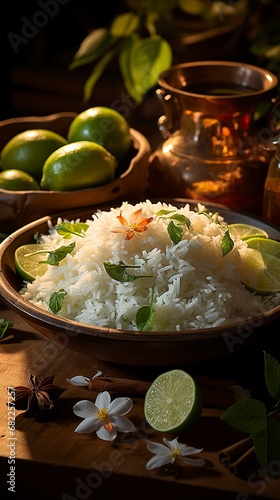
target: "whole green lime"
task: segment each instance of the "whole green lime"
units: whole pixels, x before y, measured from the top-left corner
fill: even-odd
[[[86,188],[96,187],[111,182],[114,178],[117,165],[116,158],[103,147],[96,143],[89,141],[78,141],[63,146],[55,151],[49,156],[44,164],[41,182],[41,188],[45,190],[70,191]]]
[[[81,141],[85,140],[95,142],[103,146],[116,158],[119,164],[124,159],[130,148],[132,143],[132,139],[130,133],[129,125],[126,119],[117,111],[107,107],[98,106],[90,108],[82,112],[74,118],[70,125],[67,138],[69,142]]]
[[[29,129],[14,136],[4,147],[1,152],[1,166],[2,170],[13,169],[21,170],[29,174],[40,182],[44,163],[50,154],[60,147],[68,143],[66,139],[60,135],[50,130],[42,129]]]
[[[38,183],[32,176],[25,172],[15,169],[8,169],[0,172],[0,188],[7,190],[15,191],[28,190],[39,190],[40,188]]]

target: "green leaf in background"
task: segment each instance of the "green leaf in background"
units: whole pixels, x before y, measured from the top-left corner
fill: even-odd
[[[129,95],[136,101],[138,99],[131,73],[130,68],[131,53],[133,45],[139,40],[139,36],[137,34],[133,34],[132,37],[128,38],[123,45],[123,47],[119,55],[119,63],[120,69],[124,83],[126,89]]]
[[[234,242],[230,236],[229,230],[230,229],[226,228],[224,235],[222,239],[222,255],[224,256],[230,252],[233,248],[234,246]]]
[[[129,37],[138,29],[140,22],[139,16],[131,12],[129,12],[117,16],[113,21],[110,30],[111,35],[115,37]]]
[[[51,310],[54,314],[56,314],[60,311],[63,304],[64,299],[67,294],[67,292],[63,289],[61,289],[57,292],[53,292],[50,297],[49,302],[49,306]]]
[[[280,401],[280,365],[277,360],[269,354],[265,352],[264,353],[265,376],[266,385],[269,393],[277,402]]]
[[[119,264],[116,264],[108,262],[103,262],[104,267],[108,275],[113,279],[120,282],[131,282],[137,279],[142,278],[149,278],[154,276],[149,276],[147,275],[143,276],[139,275],[135,275],[127,273],[126,269],[128,268],[135,269],[142,267],[140,266],[127,265],[122,261],[120,261]]]
[[[51,265],[58,266],[61,261],[65,258],[67,254],[69,254],[73,251],[75,247],[75,243],[74,242],[66,246],[62,246],[56,249],[57,250],[50,251],[47,260],[41,262]]]
[[[228,423],[232,427],[241,432],[252,434],[256,434],[262,432],[266,429],[266,408],[263,402],[256,399],[249,399],[247,400],[239,401],[228,408],[222,416],[221,419]]]
[[[153,319],[153,294],[152,292],[152,297],[149,305],[148,306],[144,306],[139,309],[136,314],[136,324],[139,331],[147,331],[150,329]]]
[[[106,28],[100,28],[95,30],[94,30],[84,39],[75,55],[74,56],[69,68],[71,70],[83,65],[85,65],[96,60],[102,56],[108,51],[115,41],[115,39],[110,35],[110,31]]]
[[[168,225],[167,230],[171,240],[175,245],[181,241],[182,240],[183,232],[183,228],[180,226],[175,225],[173,221],[171,221]]]
[[[74,235],[82,237],[85,237],[85,233],[89,227],[88,224],[81,222],[77,223],[64,222],[59,224],[54,227],[58,234],[62,235],[64,239],[69,239]]]
[[[202,14],[205,8],[205,1],[203,0],[178,0],[178,7],[184,12],[188,14],[194,15],[198,15]]]
[[[256,456],[259,463],[262,468],[266,470],[269,469],[269,464],[274,461],[277,461],[279,464],[280,441],[280,422],[272,418],[268,418],[266,428],[262,431],[258,433],[251,436],[255,447]]]
[[[154,37],[142,38],[134,42],[129,53],[129,62],[131,78],[134,86],[135,99],[137,103],[141,103],[148,91],[156,85],[161,72],[169,68],[172,62],[172,50],[168,42],[159,36]]]

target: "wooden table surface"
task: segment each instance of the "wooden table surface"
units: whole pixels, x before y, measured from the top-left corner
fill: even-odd
[[[136,368],[109,364],[77,353],[54,343],[35,331],[18,316],[0,303],[0,318],[10,319],[14,324],[0,343],[1,400],[0,449],[1,500],[12,498],[20,499],[24,496],[30,500],[123,499],[153,498],[156,493],[159,498],[206,499],[225,500],[280,499],[280,472],[268,480],[254,460],[236,476],[230,473],[218,460],[218,451],[245,437],[233,429],[219,418],[223,412],[234,401],[231,386],[234,381],[258,395],[263,385],[263,349],[280,359],[279,347],[275,345],[279,323],[266,327],[263,343],[226,358],[191,366],[184,367],[201,385],[204,401],[204,408],[198,421],[186,432],[179,437],[180,442],[203,449],[199,456],[206,459],[205,467],[187,466],[176,471],[146,470],[145,465],[152,455],[146,448],[146,439],[162,442],[163,435],[150,428],[145,421],[143,408],[144,396],[132,396],[134,407],[127,416],[136,426],[137,434],[119,434],[113,443],[100,440],[95,434],[78,434],[73,431],[82,420],[73,414],[73,404],[82,399],[95,400],[97,393],[84,387],[73,387],[66,380],[78,374],[90,377],[99,369],[104,376],[151,381],[160,373],[171,368]],[[67,388],[65,392],[56,400],[53,418],[45,422],[38,422],[33,417],[26,418],[23,411],[15,411],[15,432],[12,436],[8,423],[8,388],[20,385],[29,386],[29,377],[32,372],[40,378],[54,374],[54,383]],[[8,490],[11,449],[15,460],[15,493]],[[112,397],[129,395],[111,392]],[[177,436],[164,435],[170,440]]]

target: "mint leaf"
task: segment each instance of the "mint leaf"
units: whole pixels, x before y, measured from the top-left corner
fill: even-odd
[[[169,215],[176,211],[177,210],[168,210],[162,209],[155,213],[155,215],[157,215],[159,217],[166,216],[164,215]]]
[[[127,273],[126,269],[128,268],[135,269],[139,268],[142,266],[132,265],[127,265],[122,261],[120,261],[119,264],[116,264],[108,262],[103,262],[104,267],[108,275],[113,279],[120,282],[131,282],[137,279],[142,278],[152,277],[154,276],[148,275],[135,275]]]
[[[232,427],[239,431],[246,433],[252,434],[256,434],[262,432],[266,429],[266,408],[263,402],[255,399],[250,399],[246,400],[240,401],[228,408],[222,416],[221,419],[228,423]]]
[[[171,221],[168,225],[167,229],[171,240],[175,245],[181,241],[182,239],[183,234],[183,230],[182,227],[175,225],[173,221]]]
[[[229,230],[227,226],[224,235],[222,239],[222,252],[223,256],[224,256],[232,250],[234,246],[234,242],[230,236]]]
[[[267,423],[266,428],[256,434],[251,436],[253,441],[258,462],[263,469],[268,469],[270,463],[274,461],[279,462],[280,438],[280,422],[272,418],[267,418]]]
[[[61,261],[65,258],[67,254],[71,253],[75,247],[75,243],[74,242],[66,246],[62,246],[56,249],[57,250],[50,251],[48,257],[46,261],[42,261],[42,263],[46,263],[50,265],[58,266],[60,261]]]
[[[269,354],[265,352],[264,353],[265,375],[265,379],[267,388],[269,393],[276,401],[280,401],[280,365],[277,360]]]
[[[62,235],[65,239],[69,239],[74,235],[82,237],[85,237],[85,233],[87,230],[89,226],[85,223],[79,222],[81,223],[74,223],[64,222],[59,224],[54,227],[58,234]]]
[[[61,289],[57,292],[55,292],[51,294],[49,301],[49,306],[51,310],[54,314],[57,314],[60,310],[62,306],[64,299],[64,298],[67,294],[67,292],[63,289]]]
[[[136,314],[136,324],[139,331],[147,331],[149,330],[152,323],[153,317],[153,293],[152,295],[151,301],[149,305],[150,306],[144,306],[139,309]]]

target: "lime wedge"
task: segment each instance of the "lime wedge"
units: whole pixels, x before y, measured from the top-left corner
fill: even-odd
[[[18,274],[23,280],[28,281],[33,281],[38,275],[43,277],[49,265],[41,262],[46,261],[47,257],[47,253],[49,250],[49,246],[41,244],[33,244],[29,244],[23,245],[17,248],[14,255],[14,262],[16,270]]]
[[[269,238],[255,237],[251,237],[246,240],[246,242],[249,248],[257,250],[263,253],[267,253],[268,254],[276,257],[280,259],[280,242]]]
[[[255,292],[260,295],[269,295],[280,292],[280,259],[275,256],[252,248],[247,248],[242,257],[242,262],[241,271],[243,276],[242,281],[249,290]]]
[[[256,237],[254,236],[266,238],[268,237],[268,233],[266,231],[255,226],[243,223],[233,223],[228,225],[229,232],[231,236],[235,239],[238,239],[247,240],[247,238]]]
[[[184,431],[192,425],[199,417],[202,411],[203,405],[202,397],[200,389],[191,376],[183,370],[178,369],[174,369],[158,376],[152,383],[145,395],[144,408],[144,413],[147,423],[156,430],[162,432],[174,432],[179,433]]]

